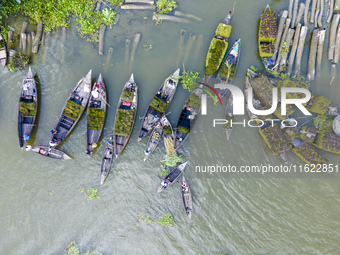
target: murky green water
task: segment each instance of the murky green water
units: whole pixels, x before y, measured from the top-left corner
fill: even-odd
[[[233,6],[233,2],[218,0],[213,2],[198,0],[193,1],[178,1],[180,11],[194,14],[202,18],[203,22],[184,25],[165,21],[157,27],[151,21],[152,11],[121,11],[121,18],[117,26],[107,29],[103,56],[98,55],[98,50],[78,37],[74,24],[66,31],[65,42],[61,31],[50,35],[48,45],[35,56],[32,68],[38,74],[41,94],[40,116],[30,144],[47,145],[50,137],[50,131],[68,95],[77,81],[91,69],[95,79],[101,72],[107,84],[109,109],[103,137],[96,153],[89,159],[85,154],[85,118],[81,120],[76,129],[60,148],[73,157],[73,161],[61,162],[47,159],[19,149],[16,130],[17,100],[22,80],[27,72],[11,73],[4,69],[0,69],[0,110],[0,125],[2,132],[0,140],[0,229],[0,254],[64,254],[69,243],[74,240],[82,250],[90,249],[94,245],[105,254],[212,254],[216,251],[234,254],[340,254],[339,242],[340,236],[340,195],[339,180],[334,175],[316,174],[312,176],[281,175],[275,176],[281,178],[255,178],[247,174],[240,174],[231,178],[224,174],[211,175],[194,173],[196,165],[257,165],[264,164],[281,165],[279,159],[271,154],[255,128],[236,128],[229,142],[225,139],[222,127],[212,128],[212,119],[223,118],[224,108],[208,105],[208,115],[200,117],[191,136],[179,152],[184,160],[190,160],[185,175],[191,185],[194,205],[193,219],[189,221],[184,212],[179,184],[157,196],[156,189],[160,181],[159,161],[166,152],[162,143],[148,161],[143,162],[143,151],[146,141],[137,144],[137,132],[141,122],[138,118],[129,144],[124,154],[112,166],[111,173],[103,186],[99,186],[100,164],[105,142],[112,133],[117,101],[123,86],[130,74],[125,58],[125,38],[132,39],[137,31],[143,34],[131,69],[140,88],[138,116],[142,116],[155,91],[169,74],[173,72],[183,60],[179,60],[179,34],[181,27],[187,30],[185,46],[190,33],[203,35],[202,48],[197,50],[195,41],[185,68],[203,72],[204,58],[216,26]],[[240,62],[234,84],[243,87],[246,68],[250,65],[262,68],[257,56],[257,22],[267,1],[238,0],[236,4],[231,42],[242,37],[242,49]],[[324,53],[323,72],[319,83],[311,85],[314,92],[329,97],[336,106],[340,95],[339,80],[334,81],[332,87],[328,87],[330,65]],[[149,226],[136,226],[138,213],[142,211],[154,219],[170,211],[174,217],[173,228],[162,227],[154,222]],[[180,87],[170,109],[169,119],[174,126],[188,94]],[[88,202],[80,192],[80,188],[90,189],[94,187],[99,188],[99,198]],[[288,1],[274,2],[272,9],[278,11],[288,7]],[[109,46],[115,48],[110,67],[105,66]],[[290,163],[301,165],[301,161],[293,153],[288,153]],[[306,46],[301,71],[306,72],[308,50]],[[334,165],[340,163],[339,157],[324,153]],[[142,46],[152,44],[152,50],[146,51]],[[18,31],[21,25],[19,21],[13,27]]]

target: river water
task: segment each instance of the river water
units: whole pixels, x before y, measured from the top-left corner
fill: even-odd
[[[242,173],[230,175],[224,173],[218,174],[195,173],[196,166],[221,165],[230,165],[238,167],[246,165],[268,165],[279,166],[283,163],[275,156],[271,154],[255,128],[235,128],[230,140],[226,140],[222,126],[214,128],[211,121],[215,118],[223,118],[224,107],[214,107],[208,99],[208,115],[200,117],[189,139],[177,152],[189,163],[184,173],[192,189],[194,211],[192,221],[185,216],[179,184],[160,194],[156,194],[156,189],[160,182],[160,160],[166,152],[162,142],[148,161],[143,163],[145,140],[137,144],[138,129],[141,123],[138,119],[126,151],[112,166],[111,172],[104,185],[100,186],[100,164],[105,142],[112,134],[117,101],[123,86],[131,74],[125,58],[125,38],[133,39],[135,33],[139,31],[142,35],[132,68],[140,92],[138,116],[142,116],[154,93],[167,76],[182,66],[183,58],[179,59],[179,33],[182,28],[187,30],[185,45],[189,34],[203,35],[202,47],[198,49],[196,40],[184,68],[200,71],[203,76],[204,61],[209,44],[217,25],[233,7],[233,1],[188,1],[178,0],[179,11],[193,14],[202,18],[203,22],[184,24],[166,22],[156,27],[151,21],[152,11],[120,11],[121,18],[118,24],[111,29],[107,28],[103,56],[98,55],[98,49],[78,37],[73,21],[63,38],[62,31],[51,33],[48,44],[33,59],[32,70],[38,74],[41,104],[38,122],[29,144],[47,145],[50,137],[50,132],[68,95],[80,78],[92,69],[93,81],[101,72],[107,85],[109,107],[104,133],[96,153],[89,158],[85,154],[85,120],[84,116],[70,137],[63,142],[60,149],[72,156],[73,160],[63,162],[51,160],[19,149],[16,129],[17,117],[17,100],[22,80],[28,70],[12,73],[1,68],[0,99],[0,125],[2,132],[0,140],[0,229],[0,254],[65,254],[69,243],[74,240],[82,252],[95,247],[105,254],[213,254],[218,251],[230,254],[340,254],[339,242],[340,238],[340,187],[337,175],[318,173],[312,175],[302,174],[253,175]],[[257,23],[267,1],[238,0],[236,5],[230,42],[242,37],[242,49],[240,62],[234,83],[242,89],[247,66],[262,68],[257,53]],[[329,88],[330,63],[326,59],[325,51],[321,78],[319,83],[312,84],[313,92],[329,97],[335,106],[340,93],[338,77]],[[174,218],[173,228],[163,227],[154,222],[149,225],[137,225],[138,212],[144,212],[154,220],[170,211]],[[188,93],[179,87],[168,117],[174,127]],[[98,199],[87,201],[79,189],[88,189],[98,187]],[[288,1],[272,1],[272,9],[278,11],[288,8]],[[289,163],[302,166],[302,161],[289,151]],[[303,54],[302,73],[306,73],[309,44]],[[339,157],[323,152],[332,164],[340,164]],[[115,48],[109,65],[105,65],[109,46]],[[10,24],[19,32],[21,24],[19,19]],[[142,46],[152,44],[152,49],[147,51]],[[28,31],[34,30],[34,26],[29,26]]]

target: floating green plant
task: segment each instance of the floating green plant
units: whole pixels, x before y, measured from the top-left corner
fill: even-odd
[[[173,218],[171,214],[172,213],[168,213],[160,217],[155,221],[162,226],[166,226],[170,227],[173,226]]]
[[[91,251],[89,250],[86,251],[86,253],[80,253],[79,247],[78,249],[76,246],[75,241],[72,241],[67,247],[68,251],[66,255],[104,255],[101,253],[95,248]]]
[[[139,224],[144,224],[148,225],[152,223],[152,221],[149,216],[144,213],[145,212],[140,212],[138,218],[137,226],[141,225]]]
[[[199,75],[199,73],[191,70],[192,71],[187,72],[185,69],[182,73],[181,79],[182,87],[190,92],[192,92],[197,85],[196,81]]]
[[[96,198],[98,193],[98,189],[97,188],[93,188],[89,189],[86,193],[86,190],[83,188],[81,189],[80,190],[81,193],[85,193],[85,197],[88,201],[92,200]]]
[[[156,4],[157,12],[160,14],[167,14],[173,10],[174,9],[178,7],[176,1],[170,0],[157,0]]]
[[[29,56],[25,56],[25,55],[21,53],[17,53],[13,56],[12,61],[11,59],[7,65],[7,68],[12,72],[18,71],[24,69],[27,65],[28,67],[29,61]]]

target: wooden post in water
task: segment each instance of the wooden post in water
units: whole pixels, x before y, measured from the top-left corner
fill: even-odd
[[[152,21],[153,20],[158,20],[156,19],[165,20],[176,22],[185,23],[192,23],[194,22],[185,18],[175,16],[159,14],[157,15],[155,15],[154,13]]]
[[[37,31],[36,36],[32,44],[32,53],[36,54],[38,52],[39,42],[40,42],[43,30],[43,23],[44,22],[40,21],[37,26]]]
[[[26,33],[21,33],[20,38],[22,48],[23,52],[23,54],[27,55],[26,54],[27,38],[27,37]]]
[[[330,30],[329,34],[330,34],[329,44],[328,59],[332,61],[333,59],[334,61],[334,51],[336,36],[337,27],[340,19],[340,15],[339,14],[335,14],[334,16],[333,14],[333,18],[330,26]]]
[[[283,50],[284,43],[286,40],[287,35],[291,20],[290,18],[287,18],[285,24],[285,26],[280,42],[279,50],[276,61],[276,66],[275,64],[274,70],[278,70],[277,69],[280,63],[282,52],[282,48]]]
[[[331,86],[334,79],[335,79],[336,75],[336,64],[332,64],[331,67],[331,80],[329,86]]]
[[[322,20],[324,8],[324,2],[323,0],[319,0],[320,2],[320,10],[317,23],[318,25],[318,27],[322,27]]]
[[[290,28],[289,27],[288,32],[286,38],[286,39],[282,48],[283,49],[282,51],[279,69],[281,71],[285,71],[286,69],[286,62],[290,47],[290,46],[295,30]]]
[[[29,32],[27,35],[27,55],[29,56],[31,54],[32,48],[32,40],[31,35]]]
[[[123,4],[122,6],[121,4],[121,9],[124,10],[154,10],[155,8],[155,6],[151,5],[144,5],[128,4]]]
[[[291,24],[291,28],[294,28],[295,27],[295,23],[296,21],[298,8],[299,0],[294,0],[294,4],[293,13]]]
[[[293,6],[294,0],[289,0],[288,14],[288,18],[292,18],[293,10]]]
[[[107,71],[109,67],[113,52],[113,47],[109,47],[108,53],[105,65],[105,71]]]
[[[317,49],[318,39],[317,35],[319,31],[318,29],[315,29],[312,34],[310,50],[309,58],[308,63],[308,68],[307,81],[309,81],[314,80],[315,76],[315,65]]]
[[[32,44],[35,39],[35,32],[32,31],[31,34],[32,40]]]
[[[202,18],[200,18],[194,15],[190,14],[183,13],[179,11],[176,10],[174,14],[176,16],[184,17],[190,19],[194,20],[195,21],[199,21],[199,22],[203,21]]]
[[[183,29],[181,29],[180,32],[179,49],[178,48],[177,59],[176,66],[179,66],[180,64],[181,59],[183,54],[183,52],[184,46],[183,48],[184,43],[185,35],[187,31]]]
[[[330,23],[331,19],[333,15],[334,4],[334,0],[330,0],[330,4],[329,11],[327,19],[327,21],[325,22]]]
[[[129,57],[130,49],[129,51],[130,45],[130,41],[131,43],[130,39],[126,39],[125,44],[125,61],[127,67],[128,65]]]
[[[281,37],[282,37],[282,32],[284,28],[285,23],[288,15],[288,11],[286,10],[284,10],[284,11],[280,13],[280,18],[279,22],[277,35],[274,46],[274,53],[272,57],[273,62],[275,62],[279,46]]]
[[[310,23],[314,23],[315,17],[315,11],[317,3],[318,0],[312,0],[311,14],[310,17]]]
[[[311,0],[306,0],[305,8],[304,13],[304,25],[307,26],[308,24],[308,13]]]
[[[26,22],[25,20],[22,25],[20,36],[19,48],[22,49],[22,45],[23,47],[22,43],[22,39],[21,35],[23,32],[24,34],[27,28],[28,24],[27,20]]]
[[[298,43],[300,34],[301,27],[301,23],[298,23],[295,30],[294,38],[292,47],[288,61],[288,73],[292,74],[293,67],[296,53]]]
[[[334,0],[334,10],[333,8],[334,12],[339,12],[340,10],[340,0]]]
[[[102,24],[100,27],[99,34],[99,54],[102,55],[103,55],[103,50],[104,40],[104,36],[106,28],[106,25]]]
[[[303,3],[301,3],[299,9],[298,16],[297,14],[296,24],[295,22],[294,27],[299,23],[300,23],[300,21],[302,17],[302,16],[304,13],[305,8],[305,4]]]
[[[141,35],[140,33],[136,33],[135,36],[132,47],[130,58],[129,73],[132,71],[132,67],[133,65],[134,59],[137,49],[138,46],[140,41]]]
[[[301,63],[302,56],[304,47],[304,45],[307,33],[308,27],[306,26],[302,26],[301,28],[299,40],[298,44],[296,57],[295,70],[295,75],[299,76],[300,75]]]
[[[317,55],[317,77],[320,77],[321,71],[321,66],[323,50],[323,46],[325,38],[326,29],[323,29],[319,31],[317,36],[318,38]]]
[[[189,55],[191,51],[191,49],[197,37],[197,36],[192,33],[190,33],[187,46],[185,54],[184,61],[182,62],[186,63],[188,59]]]
[[[338,64],[340,55],[340,25],[338,25],[337,32],[336,40],[335,44],[334,53],[334,63],[337,64]]]
[[[154,0],[125,0],[125,3],[137,3],[141,4],[140,3],[153,5],[154,4]]]

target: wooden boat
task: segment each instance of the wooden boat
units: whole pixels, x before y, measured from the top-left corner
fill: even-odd
[[[340,115],[339,115],[334,119],[333,123],[332,128],[333,126],[333,130],[335,133],[336,134],[339,136],[340,136]]]
[[[132,73],[130,79],[126,83],[124,87],[118,103],[114,127],[114,134],[113,138],[114,144],[114,150],[115,158],[117,158],[127,145],[133,129],[137,112],[138,102],[138,87],[135,81]]]
[[[26,151],[32,151],[44,156],[55,159],[67,160],[72,158],[65,153],[59,150],[55,149],[53,149],[49,150],[49,147],[45,146],[36,146],[34,147],[30,146],[26,146]]]
[[[100,176],[101,181],[101,185],[103,184],[106,179],[108,175],[112,164],[114,149],[113,143],[113,139],[111,138],[107,141],[107,145],[104,151],[102,159],[101,168],[101,178]]]
[[[140,141],[150,133],[155,127],[165,113],[172,101],[176,91],[179,79],[180,69],[177,69],[174,73],[167,78],[158,90],[146,111],[143,119],[141,125],[138,138],[138,141]]]
[[[96,148],[103,129],[106,114],[107,104],[106,89],[102,77],[101,73],[98,78],[93,87],[89,100],[87,112],[86,127],[87,125],[86,134],[86,154],[91,155],[95,148]]]
[[[186,180],[184,176],[182,178],[182,188],[181,186],[182,193],[182,197],[184,205],[185,210],[187,215],[190,220],[192,216],[192,198],[190,188],[187,181]]]
[[[33,73],[30,67],[27,76],[24,78],[20,92],[19,100],[18,115],[18,129],[19,147],[23,147],[28,139],[33,128],[36,118],[37,113],[38,101],[36,82]]]
[[[226,109],[225,117],[228,122],[227,123],[224,128],[225,128],[227,139],[228,141],[229,139],[233,129],[231,121],[232,122],[234,121],[233,108],[233,94],[231,94],[228,99]]]
[[[3,67],[5,67],[7,58],[7,54],[6,49],[5,42],[1,34],[0,35],[0,61]]]
[[[215,36],[211,41],[205,62],[205,73],[207,81],[214,75],[219,68],[225,56],[228,46],[228,39],[230,35],[232,27],[230,25],[233,14],[234,13],[230,11],[222,22],[218,26],[215,32]]]
[[[163,116],[162,120],[163,122],[163,135],[164,145],[166,149],[168,154],[173,151],[173,146],[175,137],[174,134],[171,124],[167,118],[165,117],[167,116]],[[168,151],[167,142],[169,142],[169,144],[173,144],[169,147],[171,147],[171,151]]]
[[[177,123],[175,134],[174,148],[175,152],[185,141],[188,137],[198,117],[201,104],[201,98],[203,90],[199,89],[201,88],[196,88],[189,96],[185,104],[182,109],[179,119]]]
[[[218,72],[218,74],[216,80],[215,89],[220,96],[221,97],[225,94],[227,90],[223,90],[219,88],[216,88],[216,84],[231,84],[232,81],[236,72],[237,67],[239,62],[241,49],[241,39],[238,39],[233,45],[232,47],[227,54]]]
[[[182,173],[185,168],[185,167],[187,164],[187,162],[185,162],[175,167],[165,178],[160,185],[157,190],[157,193],[159,193],[161,192],[172,185],[179,177],[181,173]]]
[[[71,132],[78,122],[86,108],[89,98],[91,91],[91,74],[92,70],[90,70],[87,75],[80,80],[75,87],[68,97],[62,110],[51,133],[51,137],[49,145],[50,149],[52,149],[59,145]]]
[[[145,157],[144,155],[144,160],[145,162],[152,153],[153,153],[157,146],[162,136],[163,130],[163,126],[162,121],[158,123],[158,124],[154,129],[151,134],[145,149],[144,151]]]
[[[270,7],[271,6],[267,5],[263,12],[261,16],[258,36],[259,54],[266,69],[269,68],[274,65],[274,60],[273,62],[272,57],[275,51],[275,46],[274,46],[277,34],[277,16],[275,11],[272,12]]]
[[[252,113],[250,111],[248,107],[248,90],[250,89],[251,85],[249,81],[249,79],[247,76],[246,81],[244,91],[245,96],[246,108],[247,113],[250,119],[258,119],[258,117]],[[282,161],[287,164],[288,162],[288,158],[286,152],[282,152],[282,153],[277,154]],[[255,109],[261,109],[262,107],[261,103],[260,101],[255,99],[253,95],[253,105]],[[247,71],[250,77],[250,79],[253,79],[257,77],[258,75],[253,71],[249,69]],[[259,131],[261,135],[261,127],[259,127]]]

